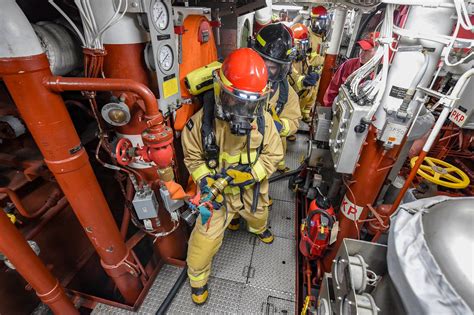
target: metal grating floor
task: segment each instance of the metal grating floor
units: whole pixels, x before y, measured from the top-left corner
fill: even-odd
[[[189,285],[186,283],[177,294],[167,314],[295,314],[295,264],[296,246],[295,239],[294,194],[288,188],[288,180],[282,180],[271,184],[270,195],[274,201],[269,217],[269,224],[275,236],[275,241],[270,246],[260,242],[242,226],[241,230],[236,232],[226,231],[224,242],[213,262],[211,278],[209,282],[209,301],[203,306],[197,307],[191,302]],[[126,311],[118,308],[100,304],[93,310],[92,314],[154,314],[178,277],[181,272],[180,268],[167,265],[162,269],[143,304],[137,312]],[[306,135],[297,134],[297,140],[288,143],[287,158],[287,165],[292,169],[298,168],[302,156],[306,150]]]

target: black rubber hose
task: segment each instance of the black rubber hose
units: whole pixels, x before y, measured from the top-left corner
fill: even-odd
[[[177,280],[160,306],[155,315],[162,315],[166,314],[166,313],[179,290],[181,288],[187,277],[187,268],[184,268]]]
[[[368,24],[380,9],[385,9],[385,4],[382,4],[377,8],[372,11],[367,17],[364,21],[362,25],[360,27],[356,37],[355,44],[360,40],[361,40],[361,37],[366,28]],[[356,49],[356,45],[353,45],[350,55],[350,58],[354,58],[355,56]]]
[[[269,183],[270,183],[281,180],[299,173],[300,171],[301,173],[301,169],[297,168],[299,169],[292,170],[281,174],[275,175],[269,178]]]

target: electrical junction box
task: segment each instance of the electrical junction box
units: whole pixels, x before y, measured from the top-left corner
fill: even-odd
[[[371,106],[361,106],[351,99],[347,88],[343,85],[340,89],[336,102],[335,110],[331,124],[329,143],[331,155],[334,162],[334,169],[339,173],[352,174],[359,158],[361,149],[367,135],[368,128],[359,133],[355,131],[355,127],[361,124],[361,120],[368,114]]]
[[[158,203],[156,197],[154,193],[151,189],[147,188],[136,192],[134,197],[132,201],[137,216],[140,220],[144,220],[158,217],[157,208],[158,210]]]
[[[184,201],[182,200],[176,200],[172,199],[169,192],[166,188],[167,187],[161,187],[160,190],[160,194],[163,201],[164,206],[170,214],[171,214],[180,208],[184,205]]]
[[[408,130],[408,124],[401,123],[392,121],[388,119],[377,139],[388,145],[400,145],[405,135]]]

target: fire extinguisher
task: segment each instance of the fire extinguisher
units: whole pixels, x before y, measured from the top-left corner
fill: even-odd
[[[318,195],[310,204],[306,217],[302,222],[300,231],[301,233],[301,237],[299,245],[300,252],[306,257],[311,260],[321,258],[329,244],[332,228],[336,220],[334,209],[328,199],[319,192]]]

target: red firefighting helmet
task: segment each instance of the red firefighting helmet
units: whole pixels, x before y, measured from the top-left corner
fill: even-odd
[[[309,37],[309,33],[308,29],[305,25],[300,23],[297,23],[293,25],[292,24],[291,29],[293,33],[293,38],[296,40],[307,40]]]
[[[327,14],[328,14],[326,8],[322,6],[316,6],[318,7],[313,7],[311,11],[311,28],[313,32],[322,36],[324,36],[326,33],[329,26],[329,20]]]
[[[216,107],[216,117],[229,122],[231,126],[237,128],[236,133],[241,133],[245,128],[249,128],[250,122],[257,116],[262,115],[263,109],[267,103],[269,91],[268,82],[268,72],[263,58],[256,52],[249,48],[241,48],[230,53],[224,61],[221,68],[214,72],[214,92]]]
[[[323,6],[315,6],[317,7],[313,7],[311,11],[311,17],[318,17],[327,16],[327,9]]]

